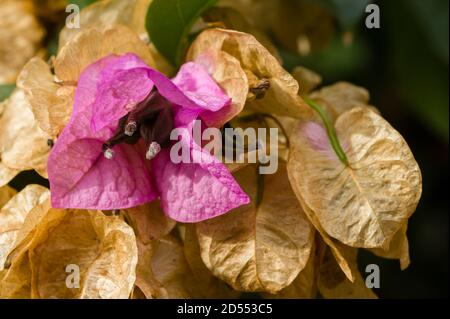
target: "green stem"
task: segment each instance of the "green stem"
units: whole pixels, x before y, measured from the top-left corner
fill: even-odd
[[[333,126],[328,117],[323,109],[319,104],[312,100],[304,98],[305,102],[315,110],[319,115],[322,120],[327,132],[328,137],[333,148],[336,154],[342,163],[348,166],[348,160],[346,155],[341,146],[335,130]]]

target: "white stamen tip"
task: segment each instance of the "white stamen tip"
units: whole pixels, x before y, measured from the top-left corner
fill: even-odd
[[[113,158],[114,156],[114,151],[112,149],[108,148],[106,149],[105,149],[103,153],[105,158],[109,160]]]
[[[135,122],[129,122],[125,127],[124,134],[128,136],[131,136],[136,132],[137,128],[137,123]]]
[[[161,150],[161,146],[156,142],[152,142],[150,145],[146,154],[146,159],[149,160],[153,159]]]

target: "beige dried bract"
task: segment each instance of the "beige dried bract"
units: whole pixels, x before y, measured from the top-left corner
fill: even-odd
[[[3,270],[6,259],[8,255],[14,247],[17,237],[27,215],[37,206],[49,199],[50,193],[48,189],[39,185],[28,185],[19,193],[10,199],[0,210],[0,270]],[[8,192],[7,197],[14,193],[6,187],[4,187]]]
[[[219,53],[225,53],[239,62],[234,64],[238,70],[234,71],[228,65],[228,71],[238,75],[241,69],[245,72],[248,88],[241,83],[233,84],[242,92],[249,92],[247,105],[259,112],[264,112],[300,118],[310,114],[311,110],[298,94],[299,84],[288,72],[284,70],[275,57],[251,35],[244,33],[230,30],[218,29],[209,29],[202,32],[192,44],[187,55],[187,60],[193,60],[201,63],[207,56],[213,56],[209,59],[215,63],[208,69],[213,70],[222,67],[221,64],[227,62]],[[242,103],[234,106],[232,114],[236,115],[241,111],[244,105]],[[220,76],[217,80],[221,85]],[[229,96],[234,100],[234,94]]]
[[[324,130],[320,125],[309,122],[301,124],[291,138],[291,149],[288,169],[291,182],[297,194],[301,195],[320,225],[327,234],[349,246],[369,248],[387,248],[393,237],[415,210],[421,194],[421,175],[420,170],[408,146],[400,134],[396,131],[380,116],[367,108],[353,108],[340,116],[337,120],[335,126],[348,158],[349,166],[346,166],[339,161],[329,143]]]
[[[80,25],[83,28],[70,28],[64,27],[60,33],[59,42],[59,51],[78,34],[85,29],[92,27],[101,27],[109,25],[123,25],[129,28],[142,38],[146,38],[147,34],[145,28],[145,19],[148,8],[152,0],[105,0],[101,1],[97,1],[80,11]]]
[[[128,222],[134,229],[139,240],[145,245],[149,244],[154,239],[159,239],[169,234],[176,225],[176,221],[169,218],[160,207],[160,200],[155,200],[147,204],[123,210],[125,211]]]
[[[375,107],[368,105],[370,97],[369,93],[366,89],[347,82],[339,82],[332,85],[324,87],[319,90],[315,91],[310,94],[310,98],[314,100],[318,103],[325,109],[332,120],[335,121],[339,115],[355,107],[367,107],[376,112],[380,113]]]
[[[343,274],[331,252],[325,245],[322,245],[322,250],[319,268],[318,271],[318,279],[317,284],[321,296],[327,299],[377,299],[376,294],[371,289],[367,287],[365,282],[358,270],[357,263],[357,249],[353,248],[352,250],[350,259],[352,270],[355,274],[355,279],[353,283]]]
[[[3,183],[1,185],[8,182],[18,171],[34,169],[46,177],[46,164],[50,149],[48,145],[48,141],[51,137],[40,129],[23,91],[17,88],[12,94],[10,98],[5,101],[5,109],[0,118],[0,164],[6,168],[0,170],[0,179]]]
[[[74,97],[75,86],[57,84],[48,64],[38,57],[34,57],[25,65],[20,74],[17,81],[17,85],[24,90],[26,97],[30,104],[34,115],[39,124],[40,128],[53,138],[57,137],[69,120],[72,112],[72,105]]]
[[[384,249],[378,248],[370,249],[371,252],[380,257],[391,259],[398,259],[400,263],[401,270],[405,270],[410,265],[409,245],[407,235],[406,233],[407,229],[407,224],[405,224],[394,236],[387,250],[382,250]]]
[[[7,298],[128,298],[132,290],[135,280],[135,270],[137,262],[136,240],[132,229],[116,216],[108,217],[98,211],[74,211],[50,209],[46,212],[41,211],[39,222],[34,221],[28,224],[35,226],[15,249],[10,260],[11,264],[0,283],[0,297]]]
[[[193,298],[215,298],[219,299],[232,298],[237,298],[241,293],[232,289],[222,281],[215,277],[210,270],[206,267],[201,258],[200,248],[196,232],[196,226],[193,224],[186,224],[186,227],[184,239],[184,253],[189,267],[191,271],[192,275],[187,278],[187,288]]]
[[[43,28],[35,17],[34,7],[31,0],[2,0],[0,4],[0,84],[15,83],[17,75],[22,67],[38,50],[45,33]]]
[[[308,221],[292,191],[287,179],[285,166],[280,163],[278,173],[265,176],[264,193],[260,205],[256,207],[257,189],[257,181],[256,170],[254,166],[247,166],[234,175],[252,200],[251,204],[243,206],[219,217],[197,224],[197,233],[203,262],[215,275],[239,291],[259,291],[275,293],[287,286],[295,279],[300,271],[305,267],[309,257],[314,234],[312,225]]]
[[[301,66],[297,66],[292,70],[291,74],[297,81],[300,85],[300,89],[299,93],[302,97],[307,95],[318,86],[322,83],[322,77],[317,73],[311,70]]]
[[[55,61],[55,74],[58,80],[70,82],[77,81],[84,68],[89,65],[110,54],[115,54],[119,55],[131,52],[137,55],[150,66],[154,65],[154,60],[147,45],[140,39],[134,31],[125,26],[117,25],[112,25],[100,27],[83,28],[81,32],[76,35],[65,45],[61,48]]]
[[[136,285],[143,293],[148,298],[164,299],[171,298],[191,298],[186,285],[186,280],[191,274],[183,252],[183,248],[180,242],[172,236],[169,235],[157,240],[153,240],[150,244],[144,245],[138,242],[139,252],[139,262],[136,271]]]
[[[0,187],[0,209],[15,195],[17,194],[17,191],[11,187],[6,185],[7,186]]]
[[[311,252],[310,257],[306,266],[305,267],[291,284],[274,295],[272,294],[265,294],[264,297],[271,299],[273,298],[278,299],[312,299],[316,297],[317,293],[317,275],[319,264],[319,260],[318,260],[316,244],[313,244]]]

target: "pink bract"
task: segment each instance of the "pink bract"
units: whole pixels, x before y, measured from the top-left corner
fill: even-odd
[[[201,155],[209,160],[202,163],[182,163],[176,164],[171,161],[168,150],[164,149],[151,161],[145,160],[145,150],[140,142],[134,145],[122,144],[114,146],[114,159],[106,159],[103,155],[102,144],[112,137],[118,125],[118,120],[125,115],[147,96],[155,86],[159,93],[173,105],[174,128],[189,128],[194,120],[200,119],[222,109],[230,104],[230,99],[201,66],[191,62],[182,66],[177,76],[172,80],[148,66],[134,54],[127,54],[122,56],[108,56],[87,67],[80,76],[76,92],[72,117],[56,142],[49,157],[48,168],[53,207],[109,210],[127,208],[143,204],[160,197],[163,210],[172,218],[182,222],[196,222],[218,216],[250,201],[224,165],[194,142],[188,141],[192,159]]]

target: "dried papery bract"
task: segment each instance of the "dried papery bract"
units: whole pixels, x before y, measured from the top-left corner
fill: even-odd
[[[127,209],[124,210],[129,224],[134,228],[137,238],[144,244],[148,244],[154,239],[159,239],[169,234],[176,224],[176,221],[169,218],[160,207],[160,200],[155,200],[147,204]]]
[[[0,296],[8,298],[14,297],[31,298],[128,298],[132,290],[135,279],[135,270],[137,262],[136,240],[132,229],[117,216],[108,217],[98,211],[74,211],[49,209],[46,213],[41,211],[39,223],[35,223],[35,228],[21,242],[11,260],[11,264],[0,284]]]
[[[278,52],[275,46],[270,39],[264,32],[247,21],[246,17],[237,10],[233,8],[228,6],[222,7],[217,6],[210,9],[205,13],[202,17],[205,22],[221,24],[228,29],[242,32],[250,34],[254,36],[273,56],[277,58],[278,61],[282,61],[281,57],[279,57]]]
[[[308,261],[304,269],[302,270],[291,284],[274,295],[272,294],[264,294],[263,297],[271,299],[271,298],[280,299],[312,299],[316,297],[317,293],[317,280],[319,263],[318,256],[318,250],[315,243],[312,247],[311,253]]]
[[[7,185],[5,186],[0,187],[0,209],[15,195],[17,194],[17,191],[11,187]]]
[[[201,254],[197,236],[195,224],[186,224],[184,239],[184,253],[189,267],[191,271],[192,275],[187,278],[187,288],[193,298],[216,298],[220,299],[229,298],[237,298],[241,293],[232,289],[222,281],[215,277],[210,270],[206,267],[201,258]]]
[[[420,170],[408,146],[400,134],[396,131],[379,115],[367,108],[358,107],[345,112],[336,120],[335,127],[348,159],[349,165],[347,166],[340,162],[330,145],[324,129],[321,125],[313,122],[302,123],[291,137],[291,149],[288,167],[289,176],[297,195],[301,195],[305,204],[311,211],[318,224],[330,236],[349,246],[368,248],[387,248],[395,234],[404,224],[414,211],[419,200],[421,192],[421,175]]]
[[[23,68],[18,78],[17,84],[24,92],[40,128],[53,138],[57,137],[67,123],[72,112],[72,106],[76,85],[66,85],[58,84],[50,70],[50,66],[39,57],[34,57]]]
[[[35,17],[34,7],[31,0],[1,0],[0,6],[0,84],[10,83],[14,83],[19,72],[23,65],[38,51],[40,43],[44,36],[45,32],[43,28]]]
[[[327,299],[377,299],[376,294],[371,289],[367,287],[365,282],[358,270],[357,263],[357,249],[351,247],[351,257],[349,259],[352,270],[355,274],[355,280],[352,282],[346,278],[337,264],[329,248],[323,243],[321,246],[320,260],[318,268],[318,274],[317,285],[321,296]]]
[[[215,275],[239,291],[259,291],[275,293],[289,285],[306,265],[309,257],[313,240],[313,227],[308,221],[292,191],[287,179],[285,166],[280,163],[278,173],[264,177],[264,191],[261,199],[261,188],[258,193],[257,170],[254,166],[247,166],[234,175],[252,199],[250,204],[239,208],[223,216],[197,224],[197,233],[203,262]]]
[[[297,66],[291,72],[292,76],[296,79],[298,83],[301,83],[299,94],[303,96],[307,95],[318,86],[322,83],[322,77],[317,73],[311,70],[301,66]]]
[[[9,182],[15,175],[18,171],[34,169],[40,174],[46,177],[46,168],[47,160],[50,149],[48,142],[50,136],[40,129],[38,124],[31,110],[31,107],[26,99],[23,91],[17,88],[8,100],[4,101],[5,108],[0,119],[0,176],[1,186]]]
[[[311,93],[309,97],[321,105],[330,117],[333,122],[344,112],[356,107],[366,107],[379,114],[379,111],[373,106],[368,105],[370,97],[369,93],[365,88],[357,86],[347,82],[338,82],[332,85],[324,87]]]
[[[85,28],[72,39],[66,45],[61,48],[55,61],[55,73],[58,80],[65,82],[76,82],[85,67],[97,61],[101,58],[111,54],[121,55],[127,53],[133,53],[139,56],[146,64],[150,66],[154,65],[154,60],[147,46],[132,30],[125,26],[117,25],[111,25],[99,27]]]
[[[299,84],[288,72],[283,69],[275,57],[251,35],[235,31],[219,29],[209,29],[202,32],[193,43],[187,55],[187,60],[194,60],[209,65],[210,74],[224,63],[223,58],[219,53],[225,53],[239,62],[233,66],[239,70],[228,69],[228,72],[240,73],[239,67],[245,72],[248,87],[238,86],[242,92],[249,91],[247,105],[257,111],[300,118],[311,115],[312,111],[298,94]],[[230,118],[239,113],[244,105],[234,105],[233,111],[228,114]],[[219,76],[216,81],[226,88]],[[229,96],[234,100],[233,95]]]
[[[394,236],[390,243],[389,248],[386,250],[380,248],[368,249],[377,256],[389,259],[398,259],[400,263],[401,270],[405,270],[409,266],[410,262],[409,248],[409,244],[407,236],[407,224],[405,223],[403,227],[399,230],[397,232]]]
[[[49,199],[50,193],[48,189],[42,186],[33,184],[27,186],[19,193],[10,199],[0,210],[0,270],[3,270],[6,260],[8,255],[14,247],[19,232],[28,214],[37,206]],[[9,196],[14,193],[5,187],[1,190],[7,190],[9,194],[3,194]]]
[[[148,37],[145,28],[145,19],[148,8],[152,0],[129,0],[125,1],[121,0],[105,0],[101,1],[97,1],[80,11],[80,24],[83,28],[73,28],[71,29],[66,27],[60,32],[59,41],[59,52],[63,46],[73,39],[77,34],[83,31],[83,29],[93,27],[103,27],[109,25],[123,25],[129,28],[142,38]]]
[[[168,298],[189,298],[191,297],[187,289],[186,282],[186,278],[191,275],[183,253],[183,248],[180,242],[172,236],[168,235],[160,239],[152,241],[147,247],[139,245],[139,262],[137,270],[137,276],[136,285],[140,288],[147,298],[165,299]]]

